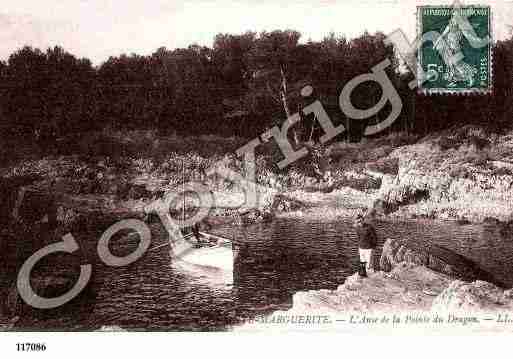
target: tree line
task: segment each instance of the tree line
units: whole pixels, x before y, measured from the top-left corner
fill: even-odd
[[[513,113],[513,40],[498,42],[493,46],[494,86],[492,95],[460,96],[422,96],[407,88],[412,76],[400,63],[393,48],[384,44],[385,36],[381,33],[363,35],[351,40],[331,34],[320,41],[300,42],[301,34],[293,30],[258,33],[248,32],[240,35],[217,34],[212,47],[192,45],[187,48],[170,50],[163,47],[146,57],[135,54],[111,57],[96,68],[89,59],[78,58],[61,47],[50,48],[44,52],[38,48],[25,47],[12,54],[6,62],[0,62],[0,132],[5,135],[60,137],[104,128],[125,129],[156,129],[162,133],[196,134],[209,133],[230,136],[254,137],[268,127],[281,122],[291,114],[297,112],[312,99],[300,96],[301,89],[308,84],[315,90],[311,97],[320,99],[334,123],[344,123],[352,139],[358,139],[367,123],[345,118],[338,105],[338,97],[345,84],[358,75],[370,72],[372,67],[387,58],[393,62],[387,73],[403,100],[403,112],[391,130],[425,133],[464,123],[473,123],[500,128],[510,124]],[[373,106],[381,97],[381,88],[369,81],[359,86],[351,96],[356,107],[365,109]],[[313,119],[305,119],[297,128],[297,134],[302,140],[312,139],[319,132]],[[386,108],[371,121],[378,121],[391,110]]]

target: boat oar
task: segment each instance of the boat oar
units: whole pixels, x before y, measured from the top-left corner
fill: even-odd
[[[202,232],[200,231],[199,233],[204,236],[208,238],[208,237],[212,238],[225,242],[230,242],[230,240],[229,239],[218,236],[204,232]]]
[[[150,252],[159,249],[163,247],[171,245],[169,241],[165,243],[149,249],[148,252]],[[184,234],[183,238],[186,239],[192,236],[193,234],[194,233],[189,233],[185,235]],[[136,235],[138,235],[138,233],[137,232],[133,232],[126,235],[129,237]]]
[[[165,243],[149,249],[148,252],[151,252],[166,246],[169,246],[170,244],[169,240],[168,242]],[[192,236],[193,234],[194,233],[189,233],[185,235],[184,234],[183,238],[186,239]]]
[[[165,243],[149,249],[148,252],[151,252],[166,246],[169,246],[170,245],[169,241],[168,243]]]
[[[200,231],[199,233],[203,236],[208,238],[212,238],[225,243],[230,241],[229,239],[219,236]],[[166,246],[170,246],[170,242],[167,242],[162,244],[155,247],[149,249],[148,252],[151,252]],[[190,233],[183,235],[183,238],[186,239],[194,235],[193,233]],[[126,235],[129,237],[139,234],[137,232],[133,232]]]

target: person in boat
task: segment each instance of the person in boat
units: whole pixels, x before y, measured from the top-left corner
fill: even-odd
[[[375,230],[372,224],[367,220],[365,220],[365,216],[361,213],[359,213],[356,218],[354,226],[356,231],[358,241],[359,251],[359,256],[360,260],[359,271],[360,276],[365,277],[367,276],[367,272],[374,272],[373,261],[373,251],[376,247],[377,243],[377,235]]]
[[[203,241],[203,238],[200,232],[200,226],[199,222],[196,222],[191,228],[192,233],[197,242],[200,243]]]
[[[212,228],[212,227],[208,222],[204,221],[200,222],[197,222],[191,227],[191,231],[193,235],[196,240],[198,245],[207,245],[211,244],[212,240],[211,238],[206,238],[202,235],[200,231],[203,230],[208,230]]]

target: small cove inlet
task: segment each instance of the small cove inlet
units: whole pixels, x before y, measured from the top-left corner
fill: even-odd
[[[218,227],[211,231],[214,235],[225,237],[230,233],[232,262],[232,284],[223,280],[216,281],[207,273],[181,266],[169,256],[169,247],[149,252],[138,261],[127,267],[115,268],[104,266],[99,260],[88,293],[87,307],[73,304],[45,314],[34,312],[19,323],[22,328],[68,328],[72,330],[91,330],[106,325],[115,325],[131,330],[222,330],[259,315],[290,308],[293,294],[299,291],[322,289],[334,289],[355,271],[358,259],[355,234],[349,217],[326,221],[290,218],[278,218],[271,223],[261,223],[245,227],[230,225]],[[418,221],[383,221],[376,223],[380,242],[377,252],[381,252],[381,246],[386,238],[412,238],[442,246],[476,262],[480,267],[494,275],[509,286],[513,285],[513,242],[510,237],[501,236],[495,229],[484,225],[459,225],[453,222]],[[168,239],[167,231],[158,223],[152,223],[151,227],[153,242],[152,247],[163,245]],[[116,251],[130,253],[137,245],[137,237],[128,236],[112,243]],[[98,238],[97,233],[80,233],[81,238]],[[199,254],[195,260],[210,261],[208,254]]]

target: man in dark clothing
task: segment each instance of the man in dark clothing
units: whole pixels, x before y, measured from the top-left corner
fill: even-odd
[[[357,235],[359,248],[360,264],[360,269],[359,273],[365,277],[368,271],[373,271],[372,253],[375,248],[377,244],[377,237],[376,232],[374,228],[371,224],[364,221],[364,217],[362,214],[358,214],[355,223],[355,227]]]

